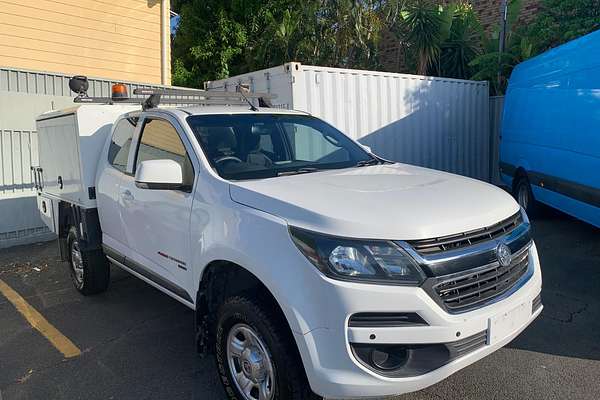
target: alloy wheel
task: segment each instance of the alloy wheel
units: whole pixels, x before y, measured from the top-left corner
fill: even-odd
[[[266,346],[254,329],[245,324],[236,324],[231,329],[228,335],[227,342],[227,359],[231,375],[239,392],[244,396],[244,400],[269,400],[273,398],[275,386],[275,374],[272,359]]]

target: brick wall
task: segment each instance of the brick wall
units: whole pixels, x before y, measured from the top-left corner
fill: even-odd
[[[501,0],[471,0],[471,3],[481,22],[486,31],[489,32],[495,28],[499,24],[500,18],[500,14]],[[540,0],[523,0],[521,14],[518,23],[521,24],[531,22],[537,13],[539,8]]]
[[[403,47],[401,43],[395,35],[391,32],[386,30],[382,34],[379,47],[380,61],[384,71],[391,72],[407,72],[405,66],[405,55]]]

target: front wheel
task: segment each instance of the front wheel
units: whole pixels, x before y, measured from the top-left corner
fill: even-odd
[[[310,390],[294,340],[286,326],[286,321],[273,312],[268,311],[273,309],[264,305],[254,299],[236,296],[226,300],[219,310],[217,325],[215,354],[221,379],[229,400],[306,400],[319,398]]]
[[[74,285],[77,290],[84,295],[89,295],[99,293],[105,291],[109,285],[110,277],[110,267],[108,261],[101,250],[93,250],[89,251],[83,250],[75,228],[71,227],[68,234],[67,241],[69,248],[69,260],[70,274]]]

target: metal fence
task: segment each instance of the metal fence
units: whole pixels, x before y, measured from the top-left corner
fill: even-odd
[[[497,185],[501,184],[499,168],[499,152],[502,124],[502,119],[504,104],[504,96],[497,96],[493,97],[490,97],[489,109],[490,123],[490,164],[491,182]]]
[[[75,94],[70,91],[68,84],[70,76],[54,73],[49,73],[7,68],[0,68],[0,248],[52,238],[38,214],[32,176],[29,167],[38,163],[37,144],[37,134],[35,126],[35,117],[46,111],[72,106]],[[89,96],[109,96],[113,81],[104,79],[90,79]],[[136,88],[155,88],[163,86],[129,82],[121,82],[126,84],[131,95]]]

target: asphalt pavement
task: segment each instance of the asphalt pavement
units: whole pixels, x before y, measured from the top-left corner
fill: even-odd
[[[43,243],[0,250],[0,278],[82,351],[79,356],[67,358],[31,325],[8,299],[0,293],[0,400],[43,399],[225,399],[212,358],[200,359],[196,353],[193,338],[193,313],[183,305],[117,268],[112,270],[111,286],[107,292],[96,296],[82,297],[72,287],[66,265],[59,261],[55,243]],[[542,216],[533,221],[533,231],[540,255],[543,271],[543,300],[545,308],[541,316],[516,339],[506,347],[435,385],[422,391],[398,397],[402,400],[425,399],[600,399],[600,230],[557,212],[546,209]]]

